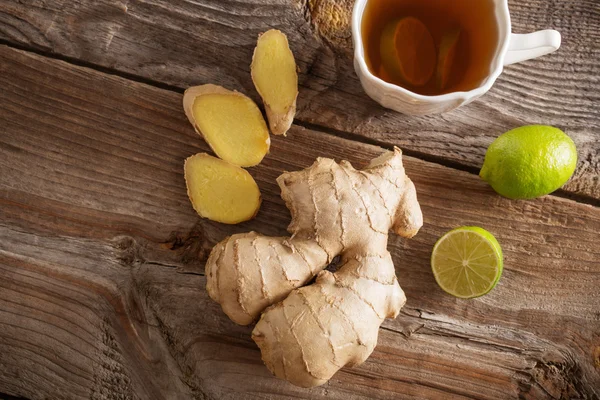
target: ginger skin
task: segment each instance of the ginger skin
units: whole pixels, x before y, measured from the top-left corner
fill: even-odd
[[[413,237],[424,223],[414,186],[405,173],[398,148],[375,159],[363,170],[355,170],[346,160],[338,164],[330,159],[319,159],[306,170],[282,174],[277,180],[292,217],[288,230],[292,237],[268,238],[253,232],[231,236],[215,246],[206,265],[207,289],[211,297],[222,305],[224,312],[235,322],[248,325],[262,315],[251,335],[261,350],[263,362],[277,376],[303,388],[325,384],[341,367],[358,365],[366,360],[376,346],[379,327],[385,318],[395,318],[407,299],[397,281],[391,256],[387,249],[388,230],[392,230],[403,237]],[[342,267],[335,273],[323,270],[339,254]],[[316,282],[304,287],[316,275]]]

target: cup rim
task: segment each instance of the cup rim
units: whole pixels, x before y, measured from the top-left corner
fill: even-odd
[[[352,33],[354,48],[354,58],[364,76],[375,83],[384,87],[385,89],[398,91],[417,100],[427,102],[443,102],[455,100],[461,98],[466,100],[478,97],[488,92],[503,70],[504,62],[510,40],[511,32],[511,23],[507,0],[491,0],[496,3],[495,14],[499,29],[503,24],[505,28],[505,33],[503,37],[498,38],[502,43],[491,62],[491,71],[482,83],[477,87],[468,91],[462,91],[452,92],[440,95],[423,95],[416,93],[397,85],[389,83],[378,77],[371,72],[366,64],[364,47],[362,38],[361,29],[362,20],[364,13],[364,9],[368,0],[357,0],[353,8],[352,19]]]

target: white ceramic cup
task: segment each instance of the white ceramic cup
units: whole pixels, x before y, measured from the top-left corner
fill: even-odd
[[[441,95],[431,96],[421,95],[385,81],[372,74],[366,64],[364,48],[361,31],[362,19],[367,2],[376,0],[356,0],[352,17],[352,31],[354,47],[354,68],[366,93],[373,99],[385,107],[405,114],[418,115],[433,114],[447,112],[472,101],[486,93],[491,87],[502,71],[504,66],[549,54],[559,48],[561,43],[560,33],[554,30],[544,30],[526,34],[512,34],[510,17],[507,0],[493,0],[495,4],[495,14],[498,31],[498,42],[496,46],[496,53],[492,59],[489,74],[478,87],[468,91],[453,92]]]

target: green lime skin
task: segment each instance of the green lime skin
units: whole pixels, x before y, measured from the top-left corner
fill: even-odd
[[[495,191],[505,197],[512,199],[533,199],[550,193],[560,188],[567,182],[574,172],[577,164],[577,151],[573,140],[559,129],[551,126],[537,125],[530,125],[517,128],[507,132],[498,137],[489,147],[486,154],[483,166],[479,174],[482,179],[490,184]]]

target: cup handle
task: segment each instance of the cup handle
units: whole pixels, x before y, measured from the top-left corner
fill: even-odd
[[[560,47],[561,41],[561,36],[559,32],[555,30],[543,30],[527,34],[511,34],[508,50],[505,56],[504,65],[508,65],[539,57],[556,51]]]

